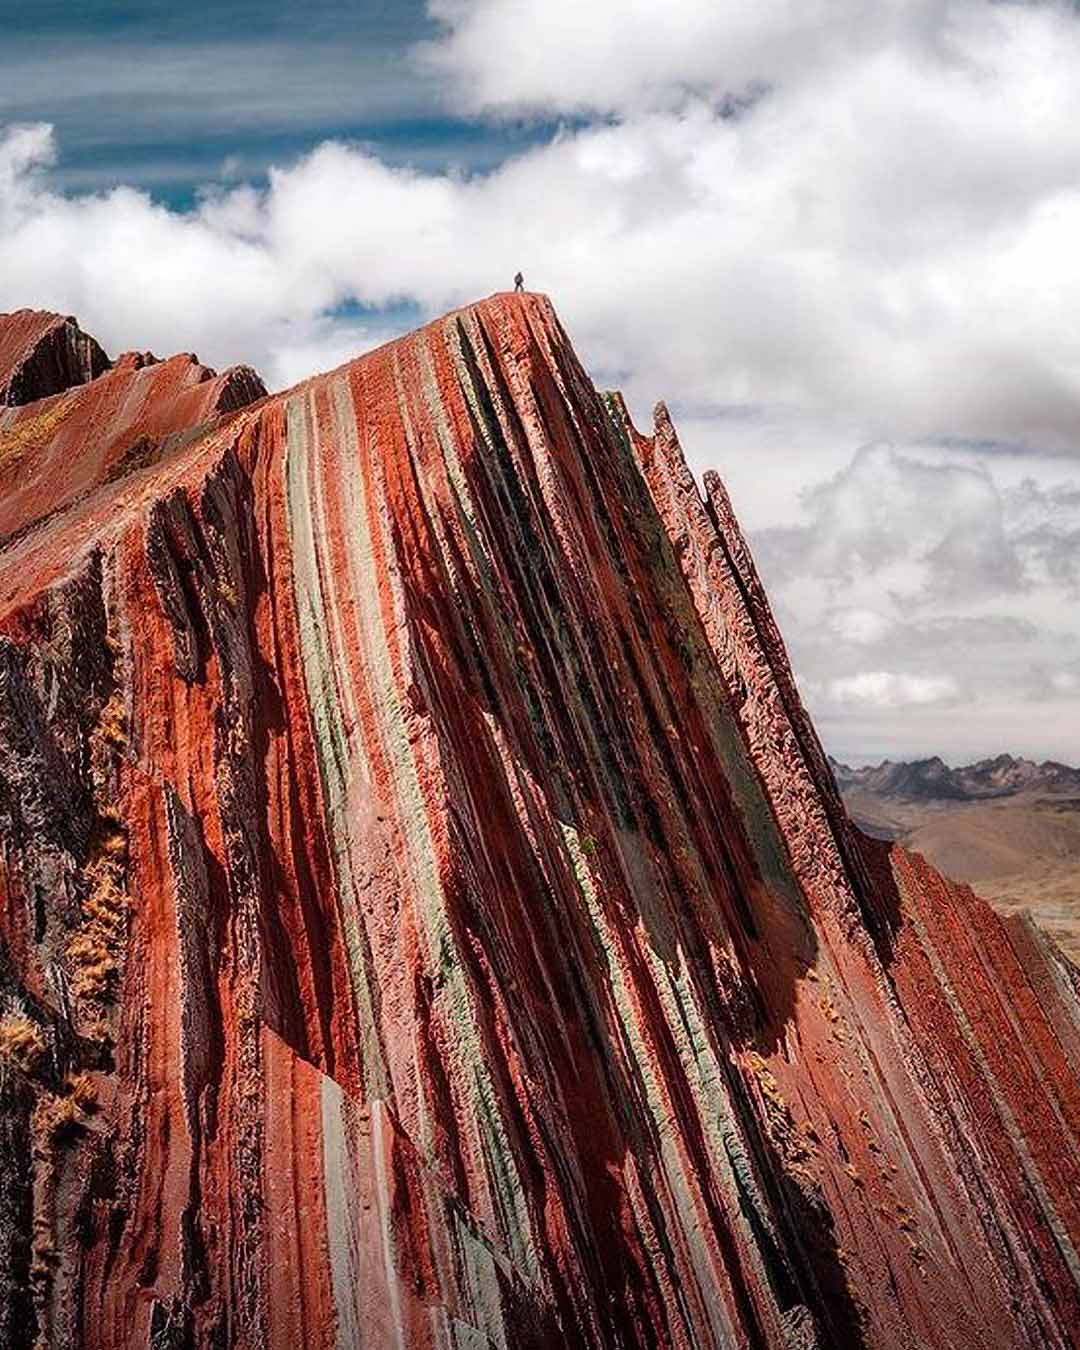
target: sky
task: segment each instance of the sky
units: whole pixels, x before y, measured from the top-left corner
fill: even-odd
[[[1050,0],[589,0],[352,0],[123,3],[119,0],[0,2],[0,310],[29,306],[71,312],[109,349],[193,350],[214,366],[249,361],[277,388],[342,361],[455,305],[508,286],[516,270],[551,297],[596,383],[623,389],[642,430],[657,398],[668,402],[693,469],[723,476],[758,559],[804,694],[828,751],[853,763],[936,754],[956,763],[1004,751],[1080,762],[1080,9]]]

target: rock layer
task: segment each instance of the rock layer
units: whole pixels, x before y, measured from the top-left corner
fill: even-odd
[[[597,395],[543,297],[502,295],[468,308],[287,393],[261,400],[250,376],[194,376],[188,357],[141,369],[137,360],[0,423],[0,447],[23,456],[3,488],[0,560],[0,1159],[0,1345],[104,1347],[1067,1347],[1080,1339],[1080,976],[1029,923],[1003,920],[912,856],[861,839],[847,821],[726,493],[714,478],[699,495],[663,408],[650,437],[634,430],[618,397]]]
[[[0,407],[0,543],[30,529],[77,498],[112,480],[124,478],[168,455],[172,444],[195,440],[215,416],[250,404],[267,393],[259,377],[248,367],[234,367],[220,375],[187,353],[160,362],[149,353],[130,352],[111,364],[98,347],[69,320],[23,310],[14,316],[0,316],[0,381],[4,378],[6,352],[24,350],[26,331],[45,334],[33,348],[35,355],[16,366],[8,388],[34,389],[32,400],[10,399],[15,406]],[[77,337],[56,370],[41,362],[41,350],[48,342],[67,342],[73,329]],[[76,354],[84,349],[97,354],[78,366]],[[13,319],[11,341],[4,337],[7,318]]]

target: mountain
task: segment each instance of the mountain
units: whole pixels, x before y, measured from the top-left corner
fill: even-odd
[[[730,502],[715,475],[699,493],[662,405],[648,436],[635,430],[619,397],[594,390],[545,297],[499,294],[274,397],[247,371],[215,375],[191,356],[52,369],[42,398],[0,406],[0,1301],[3,1347],[502,1348],[848,1347],[1063,1348],[1080,1341],[1080,974],[1025,916],[1003,917],[902,847],[862,837],[847,819]]]
[[[874,838],[901,842],[907,849],[918,852],[949,877],[971,884],[1004,914],[1027,911],[1074,961],[1080,962],[1080,770],[1052,761],[1039,764],[1005,754],[952,770],[938,758],[910,763],[884,763],[874,768],[856,770],[829,760],[852,820]]]
[[[1010,796],[1023,792],[1068,793],[1080,794],[1080,770],[1051,760],[1040,763],[1006,754],[953,769],[937,757],[908,762],[883,761],[879,766],[854,769],[831,758],[829,762],[838,785],[844,792],[860,789],[882,798],[904,801],[971,801]]]
[[[65,390],[93,379],[109,367],[108,358],[96,340],[83,332],[74,318],[40,311],[23,310],[10,314],[0,314],[0,406],[24,404]]]

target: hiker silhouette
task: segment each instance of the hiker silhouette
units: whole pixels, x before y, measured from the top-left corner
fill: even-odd
[[[519,271],[515,274],[514,281],[514,290],[521,293],[524,289],[524,281],[523,274]]]

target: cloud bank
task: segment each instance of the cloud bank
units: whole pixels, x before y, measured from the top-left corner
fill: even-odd
[[[862,447],[842,471],[806,491],[804,524],[758,531],[755,544],[805,694],[831,743],[853,756],[929,753],[942,743],[956,756],[981,755],[994,744],[1021,742],[1034,755],[1074,758],[1080,701],[1080,484],[1071,481],[1044,490],[1029,476],[1005,488],[986,464],[950,463],[926,448],[904,452],[886,444]]]
[[[972,733],[1037,751],[1039,710],[1066,699],[1080,729],[1076,620],[1080,430],[1080,20],[1073,5],[972,0],[816,0],[719,6],[694,0],[527,4],[524,0],[431,0],[442,34],[414,57],[456,112],[488,118],[566,117],[558,135],[480,175],[394,168],[362,146],[329,140],[255,184],[208,183],[192,211],[176,212],[131,187],[82,194],[59,191],[55,170],[62,149],[46,123],[9,128],[0,140],[0,307],[30,303],[75,313],[111,347],[193,348],[214,364],[251,360],[279,387],[383,339],[400,326],[401,307],[419,318],[507,284],[516,270],[553,296],[590,368],[625,388],[639,414],[660,394],[676,407],[693,462],[726,475],[774,577],[806,691],[836,736],[949,752],[961,710]]]

